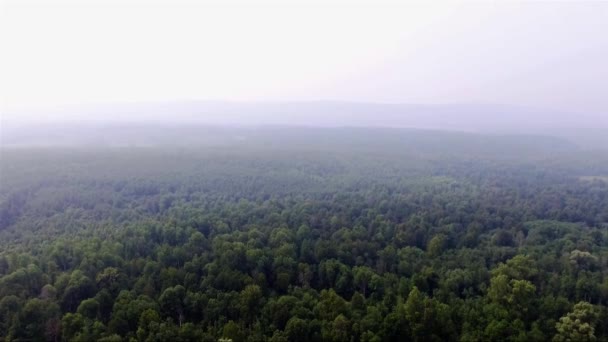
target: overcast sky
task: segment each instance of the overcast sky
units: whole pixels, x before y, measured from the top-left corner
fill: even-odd
[[[106,0],[102,1],[0,0],[2,7],[0,22],[0,93],[4,109],[54,106],[66,104],[188,100],[234,100],[243,101],[336,100],[436,104],[443,103],[501,103],[608,115],[608,2],[487,2],[463,3],[432,1],[400,4],[378,1],[261,1]]]

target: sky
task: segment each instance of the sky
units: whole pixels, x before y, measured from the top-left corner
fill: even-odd
[[[75,104],[200,100],[245,101],[305,101],[328,100],[367,102],[429,104],[464,103],[505,104],[608,115],[608,2],[533,2],[513,1],[471,2],[439,1],[410,2],[376,1],[299,1],[79,0],[0,0],[0,99],[4,111],[33,108],[44,108]]]

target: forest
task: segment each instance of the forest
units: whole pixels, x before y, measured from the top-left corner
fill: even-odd
[[[175,134],[158,145],[149,144],[157,134],[135,143],[131,140],[115,145],[4,146],[0,151],[0,340],[11,341],[557,341],[608,341],[608,150],[581,150],[565,141],[546,137],[491,136],[392,129],[271,129],[190,132],[188,141]]]

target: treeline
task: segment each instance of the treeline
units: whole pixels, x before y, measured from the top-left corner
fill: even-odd
[[[246,151],[228,149],[212,151],[145,149],[74,150],[12,150],[3,154],[0,211],[0,339],[24,341],[216,341],[223,338],[238,341],[548,341],[608,341],[608,184],[600,180],[584,181],[578,177],[595,173],[608,165],[572,165],[558,159],[517,161],[391,153],[360,154],[355,151],[331,152],[259,149]]]

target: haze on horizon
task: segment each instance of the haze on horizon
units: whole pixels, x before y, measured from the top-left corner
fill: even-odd
[[[605,121],[608,110],[608,34],[608,2],[408,2],[404,4],[390,1],[323,2],[286,1],[138,1],[7,0],[3,3],[1,20],[2,60],[1,96],[4,116],[18,119],[28,115],[24,109],[43,109],[77,105],[215,100],[249,102],[316,101],[320,100],[437,105],[442,104],[503,104],[546,109],[556,113],[575,113]]]

